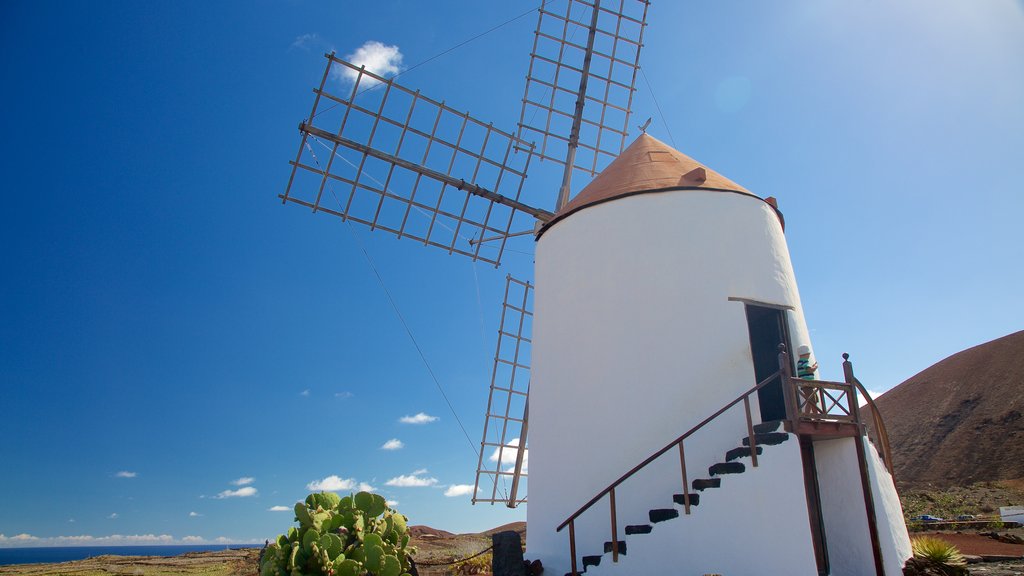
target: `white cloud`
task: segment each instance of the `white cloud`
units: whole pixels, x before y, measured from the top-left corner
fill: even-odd
[[[295,48],[309,51],[311,48],[326,45],[318,34],[314,33],[308,33],[298,36],[291,45],[291,48]]]
[[[278,505],[276,505],[269,508],[268,507],[268,511],[277,512],[291,511],[293,509],[286,506]]]
[[[189,513],[189,517],[198,517],[202,516],[202,515],[196,512],[192,511],[190,512]]]
[[[250,486],[246,486],[237,490],[226,490],[219,493],[215,498],[220,499],[239,497],[249,497],[256,496],[258,492],[256,488]]]
[[[504,449],[500,449],[500,456],[501,464],[509,467],[505,472],[510,472],[514,471],[514,467],[517,457],[520,438],[515,438],[506,443]],[[529,448],[524,450],[522,469],[523,472],[527,472],[528,468]],[[495,447],[488,460],[495,463],[499,462],[499,447]]]
[[[386,450],[398,450],[404,447],[404,443],[400,440],[396,438],[393,438],[384,443],[381,447],[381,449]]]
[[[383,77],[395,75],[401,71],[403,56],[397,45],[386,45],[380,41],[371,40],[366,42],[352,53],[345,56],[345,60],[358,67],[365,66],[366,70]],[[354,70],[345,66],[335,65],[332,69],[332,76],[338,80],[354,82],[358,76],[358,70]],[[362,86],[367,86],[377,84],[375,80],[365,76],[360,82]]]
[[[310,396],[310,389],[307,388],[300,392],[300,395],[306,397]]]
[[[389,507],[395,507],[400,503],[396,500],[386,500],[386,505]]]
[[[449,497],[453,497],[464,496],[472,494],[475,486],[466,484],[453,484],[448,487],[444,493],[444,496]]]
[[[333,395],[337,398],[345,399],[354,397],[353,393],[348,391],[344,391],[342,392],[338,392]]]
[[[428,469],[424,468],[420,469],[417,469],[411,474],[416,475],[423,475],[428,473]]]
[[[181,543],[185,544],[207,542],[204,538],[197,536],[186,536],[178,540],[167,534],[138,534],[130,535],[114,534],[106,536],[78,535],[47,537],[38,537],[28,534],[19,534],[8,538],[0,533],[0,548],[5,547],[73,546],[96,545],[150,545],[157,544],[161,545]],[[217,539],[217,543],[262,543],[263,539],[246,540],[222,538]]]
[[[399,419],[400,422],[406,424],[424,424],[436,421],[439,417],[429,415],[423,412],[420,412],[412,416],[405,415]]]
[[[108,519],[116,519],[119,517],[118,513],[114,512],[115,513],[111,513],[108,517]]]
[[[319,480],[312,481],[307,485],[307,489],[311,491],[337,491],[352,490],[356,485],[355,478],[343,479],[336,475],[332,475]]]
[[[137,475],[137,473],[132,471],[120,471],[115,474],[115,477],[120,478],[135,478]]]
[[[231,484],[238,486],[245,486],[254,483],[255,479],[252,477],[242,477],[232,481]]]
[[[359,491],[371,492],[375,492],[376,488],[369,484],[365,482],[360,482],[358,486]]]
[[[215,542],[220,543],[231,543],[235,540],[222,536],[215,538]]]
[[[409,475],[401,475],[390,479],[385,483],[387,486],[400,487],[422,487],[433,486],[437,484],[438,480],[432,477],[426,477],[427,469],[417,470]]]
[[[867,389],[867,391],[872,400],[876,399],[883,394],[883,392]],[[865,406],[867,403],[867,399],[859,396],[858,399],[860,406]]]

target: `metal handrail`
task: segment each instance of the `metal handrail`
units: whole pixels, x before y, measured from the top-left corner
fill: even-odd
[[[873,427],[878,437],[878,447],[882,453],[883,462],[891,476],[894,474],[891,449],[887,429],[875,402],[860,381],[856,377],[852,377],[852,382],[864,397],[872,413]]]
[[[556,531],[561,531],[565,526],[570,525],[573,521],[607,494],[612,493],[619,485],[662,455],[681,443],[690,436],[731,408],[746,399],[752,394],[773,381],[781,375],[781,370],[774,373],[720,409],[643,461],[596,495],[557,527]],[[751,436],[751,452],[755,455],[756,447],[754,438]],[[690,489],[684,485],[684,494],[688,495]]]

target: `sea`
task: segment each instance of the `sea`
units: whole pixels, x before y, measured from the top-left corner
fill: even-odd
[[[263,545],[249,544],[238,544],[222,545],[151,545],[105,546],[49,547],[0,548],[0,565],[39,563],[55,563],[79,560],[102,555],[141,556],[175,556],[190,552],[209,551],[244,548],[259,548]]]

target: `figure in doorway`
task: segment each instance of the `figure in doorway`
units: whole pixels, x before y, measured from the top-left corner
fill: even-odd
[[[797,377],[804,380],[814,380],[818,367],[818,363],[811,364],[810,355],[810,350],[808,346],[803,345],[798,348]],[[810,387],[798,387],[799,391],[799,395],[803,401],[802,409],[812,414],[818,414],[822,412],[823,399],[819,398],[819,389]]]
[[[810,350],[808,346],[803,345],[798,348],[799,358],[797,364],[797,376],[802,379],[809,380],[814,380],[818,367],[817,361],[812,365],[810,362]]]

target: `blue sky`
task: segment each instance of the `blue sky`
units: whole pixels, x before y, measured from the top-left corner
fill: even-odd
[[[327,49],[345,55],[372,39],[400,48],[405,69],[526,10],[536,3],[420,2],[327,3],[291,0],[238,5],[192,2],[6,2],[0,10],[4,200],[0,218],[0,462],[0,545],[107,542],[260,541],[286,529],[292,514],[270,509],[291,506],[316,482],[343,487],[369,483],[415,522],[453,531],[477,531],[525,517],[523,511],[469,504],[467,496],[445,497],[452,485],[472,484],[476,456],[397,318],[362,251],[365,247],[472,440],[479,442],[505,273],[530,278],[530,254],[510,253],[499,270],[279,203],[299,141],[295,125],[307,114]],[[640,79],[633,125],[653,115],[651,133],[760,195],[778,197],[822,376],[838,379],[841,352],[851,352],[860,379],[872,390],[884,391],[953,352],[1021,329],[1024,247],[1019,219],[1024,207],[1024,4],[1015,0],[862,2],[795,0],[762,3],[703,0],[653,3],[642,63],[651,89]],[[532,14],[403,76],[400,82],[511,131],[517,119],[535,18]],[[394,438],[402,448],[381,449]]]

